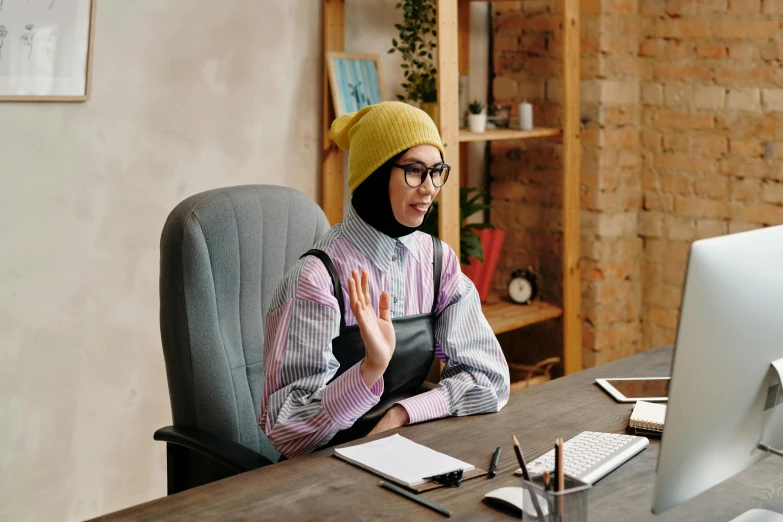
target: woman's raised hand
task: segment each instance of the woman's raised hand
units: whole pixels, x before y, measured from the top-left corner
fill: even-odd
[[[360,275],[356,269],[352,269],[348,282],[348,290],[351,310],[356,318],[365,347],[366,355],[361,367],[362,377],[367,387],[371,388],[384,373],[394,352],[396,341],[395,334],[390,315],[390,295],[386,290],[381,293],[379,301],[379,312],[377,316],[370,299],[368,275],[367,271],[363,269]]]

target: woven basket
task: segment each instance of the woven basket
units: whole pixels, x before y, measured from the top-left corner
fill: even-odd
[[[511,379],[510,391],[514,391],[530,387],[551,380],[551,370],[553,366],[560,363],[561,359],[558,357],[552,357],[541,361],[534,365],[528,365],[513,363],[509,363],[509,371]]]

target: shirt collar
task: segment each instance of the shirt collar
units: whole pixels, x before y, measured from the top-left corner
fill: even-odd
[[[364,222],[352,206],[343,220],[344,235],[377,267],[384,273],[388,272],[395,248],[398,241],[409,251],[416,261],[420,262],[417,242],[413,234],[402,236],[397,240],[386,235]]]

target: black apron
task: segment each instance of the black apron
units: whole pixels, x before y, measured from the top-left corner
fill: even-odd
[[[353,440],[367,435],[396,402],[416,395],[428,374],[434,360],[435,340],[434,331],[436,318],[435,313],[441,281],[442,257],[442,246],[440,240],[433,236],[433,273],[434,293],[432,307],[430,313],[416,315],[392,319],[396,337],[396,346],[388,366],[383,375],[384,389],[379,402],[361,417],[350,427],[340,431],[331,439],[327,446],[332,446]],[[340,311],[340,333],[332,342],[333,353],[340,365],[335,375],[330,382],[338,377],[347,370],[364,359],[366,352],[358,324],[346,327],[345,320],[343,294],[337,271],[329,256],[321,250],[311,249],[301,257],[312,255],[318,257],[324,264],[331,278]]]

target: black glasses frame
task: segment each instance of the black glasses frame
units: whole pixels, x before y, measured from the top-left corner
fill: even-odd
[[[444,163],[438,163],[432,167],[428,167],[424,164],[420,162],[415,162],[403,165],[399,164],[393,164],[392,167],[398,168],[404,171],[406,184],[412,188],[417,188],[423,184],[427,176],[429,175],[434,187],[438,188],[442,187],[448,179],[451,168],[450,166]],[[411,185],[408,180],[408,175],[410,167],[420,167],[424,168],[424,172],[421,176],[420,184],[416,185]],[[441,176],[444,180],[440,185],[436,184],[432,174],[434,170],[441,170]]]

